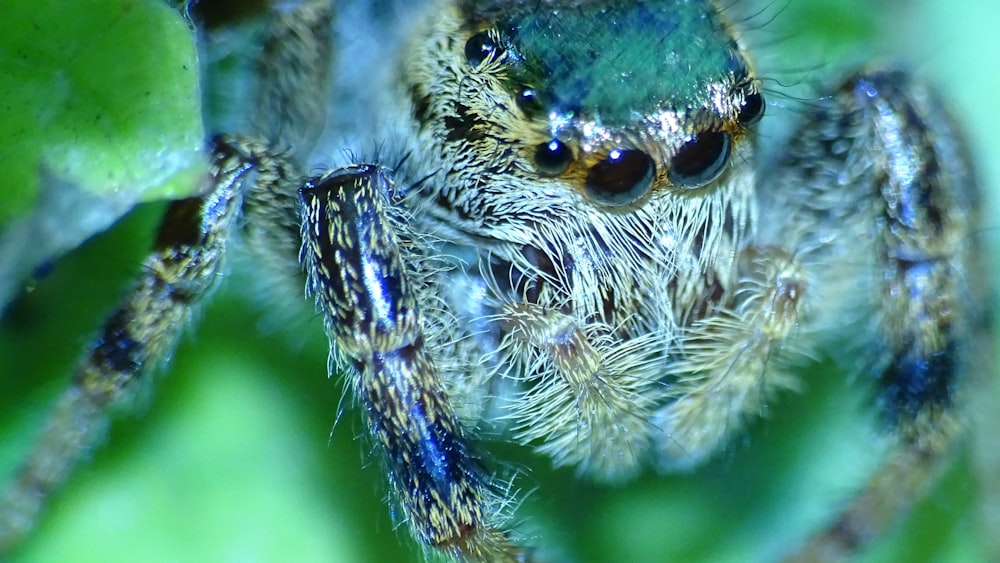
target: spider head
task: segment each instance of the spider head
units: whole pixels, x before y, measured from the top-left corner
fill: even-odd
[[[453,108],[441,108],[445,140],[476,145],[503,167],[504,161],[489,140],[500,139],[517,148],[517,169],[543,179],[557,179],[599,207],[637,206],[657,192],[695,190],[711,186],[727,169],[736,144],[744,142],[748,127],[760,118],[764,107],[757,79],[732,33],[710,4],[675,0],[642,2],[583,1],[569,2],[504,2],[471,0],[462,4],[455,30],[446,31],[454,40],[437,44],[449,46],[454,57],[441,57],[437,85],[455,84]]]

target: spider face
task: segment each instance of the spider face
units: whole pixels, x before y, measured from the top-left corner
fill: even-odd
[[[991,367],[975,363],[988,323],[972,304],[982,298],[981,250],[974,236],[979,195],[957,130],[932,92],[904,73],[879,68],[856,73],[816,94],[784,148],[762,158],[757,129],[768,101],[730,14],[709,2],[454,2],[438,2],[419,18],[395,21],[365,7],[346,9],[334,25],[325,3],[306,3],[274,17],[262,40],[257,106],[272,112],[209,141],[213,169],[204,196],[171,205],[134,288],[88,348],[45,438],[0,504],[0,546],[6,548],[20,532],[10,523],[33,519],[33,500],[61,482],[37,461],[70,465],[91,444],[103,414],[169,358],[181,323],[206,294],[236,239],[249,250],[250,273],[234,280],[274,276],[267,303],[298,297],[304,284],[326,325],[333,373],[363,417],[366,439],[380,460],[366,475],[386,474],[394,519],[430,553],[461,561],[590,559],[587,550],[514,525],[520,492],[549,466],[577,477],[589,493],[607,499],[630,494],[586,484],[595,481],[625,483],[641,474],[707,466],[713,490],[754,481],[753,472],[710,463],[712,456],[738,442],[747,421],[787,399],[786,388],[823,386],[800,369],[808,357],[829,357],[846,348],[859,358],[840,367],[866,381],[886,454],[852,499],[808,537],[788,536],[752,553],[765,559],[853,553],[922,495],[964,427],[958,398],[967,378]],[[347,159],[323,174],[296,155],[309,154],[326,95],[313,86],[329,67],[320,43],[344,60],[329,79],[335,100],[317,149],[324,164]],[[338,397],[328,381],[316,406],[324,424]],[[389,45],[372,58],[351,59],[353,43]],[[711,499],[711,489],[670,475],[662,480]],[[652,517],[667,529],[690,525],[687,513]],[[634,557],[641,560],[669,557],[664,547]],[[520,447],[514,466],[499,441]],[[374,18],[372,27],[351,23],[361,12]],[[531,503],[560,483],[542,483]],[[343,456],[329,470],[341,476]],[[183,346],[173,362],[183,370]]]
[[[667,3],[616,6],[594,3],[585,10],[535,9],[518,5],[456,4],[429,21],[406,50],[397,98],[412,102],[402,113],[411,114],[423,154],[414,166],[429,164],[419,175],[433,178],[405,192],[426,232],[446,232],[443,254],[462,258],[447,274],[463,290],[441,295],[460,323],[476,327],[484,316],[490,342],[465,352],[493,366],[481,374],[457,373],[445,379],[475,384],[449,392],[470,397],[458,403],[487,404],[482,392],[496,372],[527,383],[527,391],[511,397],[517,438],[596,478],[615,480],[636,473],[650,446],[673,450],[665,463],[690,465],[712,446],[683,444],[680,430],[669,431],[673,445],[653,445],[669,423],[652,421],[666,396],[671,360],[665,353],[696,311],[712,307],[704,297],[736,288],[734,256],[749,232],[754,185],[752,127],[763,109],[758,83],[746,58],[712,5]],[[691,65],[693,47],[681,39],[691,32],[704,37],[709,50],[703,65]],[[459,331],[453,339],[473,340]],[[582,415],[582,425],[568,420]]]
[[[729,168],[731,155],[746,150],[746,127],[758,119],[764,106],[749,64],[715,9],[708,5],[675,3],[622,5],[593,3],[585,10],[536,9],[523,5],[472,3],[458,6],[433,22],[404,63],[408,91],[421,130],[432,134],[443,154],[461,154],[472,149],[479,155],[493,155],[482,166],[497,174],[497,183],[531,183],[577,205],[600,209],[640,203],[668,192],[702,188]],[[456,191],[467,192],[474,177],[453,176]],[[692,36],[706,38],[697,45],[682,38]],[[749,175],[747,168],[734,170],[733,175]]]

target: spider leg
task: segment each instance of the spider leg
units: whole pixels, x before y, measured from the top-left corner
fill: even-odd
[[[299,270],[286,267],[289,259],[299,255],[307,274],[307,287],[325,314],[333,353],[351,379],[349,384],[366,409],[370,429],[381,449],[410,528],[423,544],[461,561],[525,561],[528,554],[513,544],[503,526],[505,499],[498,498],[479,466],[447,396],[425,342],[413,271],[398,236],[402,219],[389,201],[389,180],[384,170],[374,167],[347,168],[307,183],[296,198],[293,190],[267,188],[286,185],[283,167],[268,167],[280,176],[247,194],[244,210],[249,219],[242,230],[250,248],[277,273]],[[257,126],[273,144],[290,145],[297,150],[308,146],[318,133],[330,69],[331,2],[309,0],[288,17],[279,15],[271,24],[260,68],[263,79],[256,104],[263,111]]]
[[[309,181],[300,191],[303,242],[300,256],[307,273],[307,287],[325,316],[331,343],[331,354],[349,378],[349,384],[366,409],[370,431],[382,451],[396,492],[415,538],[457,561],[523,561],[528,556],[511,541],[497,510],[507,504],[491,490],[451,406],[424,337],[424,318],[418,299],[413,251],[401,240],[402,220],[399,210],[391,204],[392,183],[385,168],[358,164]]]
[[[58,400],[39,438],[0,499],[0,554],[11,550],[32,527],[44,505],[45,498],[65,481],[77,463],[99,440],[106,425],[110,409],[129,397],[154,372],[168,361],[182,331],[190,322],[194,308],[210,291],[220,277],[227,245],[239,215],[245,183],[254,176],[255,164],[233,146],[220,142],[216,147],[211,168],[211,191],[203,196],[177,201],[168,207],[151,251],[143,262],[142,273],[133,288],[108,318],[75,372],[69,387]]]
[[[0,495],[0,555],[12,550],[34,525],[48,494],[59,488],[79,461],[100,440],[111,409],[122,402],[169,359],[184,328],[189,326],[193,311],[221,276],[227,245],[235,229],[241,227],[250,244],[261,251],[273,271],[297,271],[294,259],[299,247],[294,189],[300,182],[286,156],[277,155],[261,143],[245,138],[218,137],[212,141],[212,160],[206,195],[173,202],[168,208],[136,285],[108,318],[46,422],[45,428],[11,483]],[[323,119],[331,57],[332,5],[326,0],[305,2],[290,10],[276,11],[262,34],[263,50],[257,62],[258,79],[254,96],[256,122],[250,126],[268,140],[306,151],[319,133]],[[253,219],[240,226],[242,213]]]
[[[842,510],[838,517],[789,558],[809,561],[839,559],[857,551],[895,521],[931,485],[963,432],[963,415],[958,407],[963,381],[973,372],[990,368],[969,362],[987,325],[975,309],[982,300],[980,252],[975,236],[978,194],[968,158],[948,114],[932,94],[900,72],[881,71],[857,75],[815,106],[809,120],[793,139],[775,183],[764,196],[774,199],[770,207],[789,217],[790,230],[764,235],[795,243],[796,252],[809,273],[810,301],[808,318],[820,332],[843,333],[843,319],[861,311],[874,311],[876,316],[857,315],[864,326],[853,343],[869,352],[864,369],[873,375],[877,402],[890,446],[878,469]]]

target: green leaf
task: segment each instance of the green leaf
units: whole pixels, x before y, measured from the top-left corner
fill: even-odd
[[[22,279],[35,267],[80,244],[84,239],[114,223],[138,202],[192,195],[197,177],[205,168],[199,87],[199,68],[192,30],[177,11],[158,0],[131,0],[64,2],[53,0],[34,2],[19,0],[5,7],[0,30],[0,284],[0,305],[6,302]]]

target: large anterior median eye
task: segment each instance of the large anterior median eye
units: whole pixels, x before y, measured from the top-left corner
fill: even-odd
[[[613,149],[606,158],[591,167],[586,179],[585,187],[588,195],[601,202],[610,205],[624,205],[638,200],[651,189],[655,171],[655,165],[651,157],[642,151]]]
[[[724,131],[709,131],[698,135],[683,145],[671,161],[667,177],[673,185],[686,188],[697,188],[705,185],[718,177],[724,169],[728,161],[731,149],[730,136]]]

